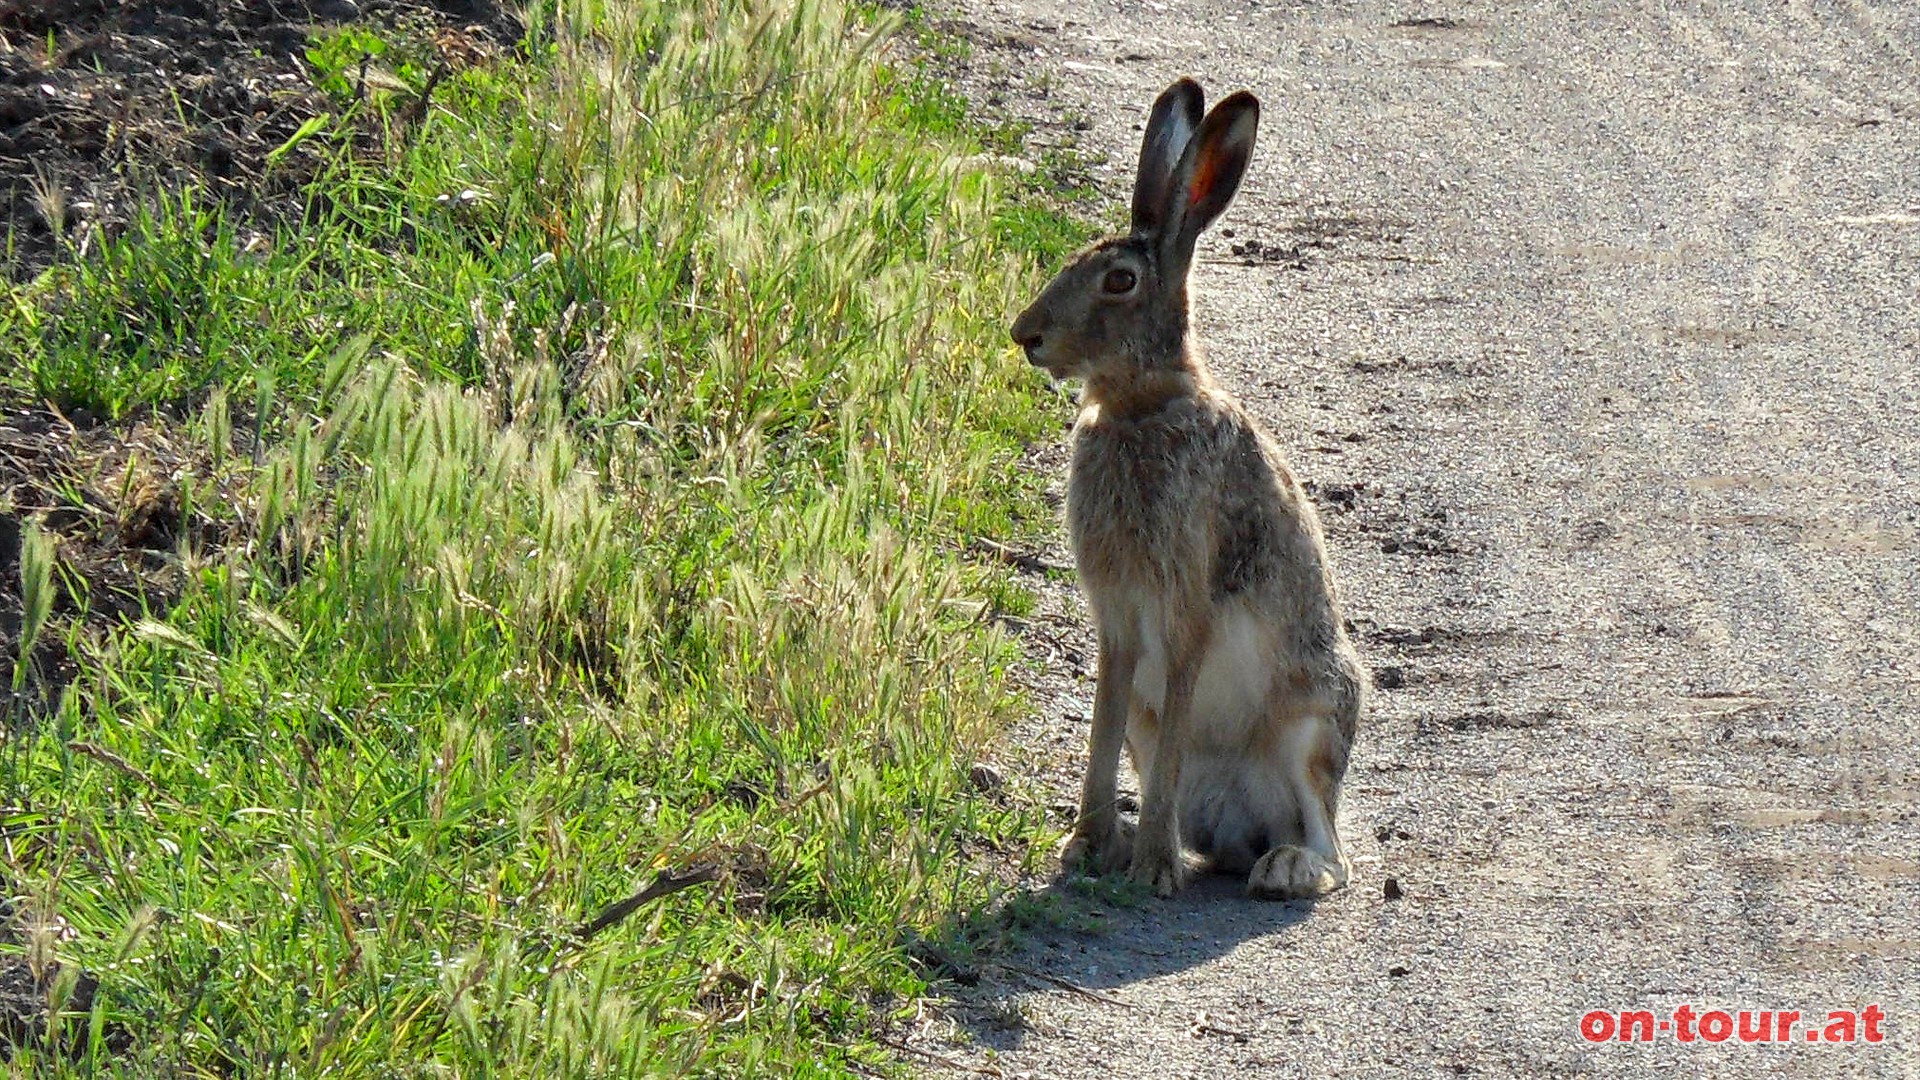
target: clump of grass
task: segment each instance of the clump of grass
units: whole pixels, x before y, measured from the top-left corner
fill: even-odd
[[[185,194],[16,301],[0,328],[38,393],[111,416],[155,408],[192,416],[212,472],[185,479],[203,511],[226,491],[236,544],[177,553],[194,578],[181,604],[101,641],[49,720],[0,744],[9,879],[77,929],[59,957],[100,977],[90,1013],[59,1018],[15,1063],[50,1073],[586,1076],[840,1074],[887,1064],[869,1037],[922,984],[901,943],[990,892],[967,847],[1023,843],[1034,823],[966,789],[971,755],[1016,705],[999,684],[1009,650],[980,614],[1006,582],[951,555],[969,532],[1007,533],[1041,510],[1007,468],[1020,443],[1053,422],[1000,342],[1002,321],[1034,269],[999,226],[1007,201],[938,95],[908,91],[885,49],[890,22],[831,0],[568,3],[535,12],[539,62],[448,81],[435,108],[369,158],[349,154],[315,187],[311,219],[258,244]],[[699,880],[583,937],[577,930],[661,876]]]
[[[51,613],[53,596],[54,542],[52,537],[35,522],[26,522],[20,531],[18,568],[21,608],[18,650],[12,669],[12,689],[16,692],[23,691],[32,672],[34,652]]]

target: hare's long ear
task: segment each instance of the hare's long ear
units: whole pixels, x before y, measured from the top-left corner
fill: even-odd
[[[1242,90],[1222,100],[1206,116],[1186,148],[1173,173],[1171,193],[1162,226],[1161,252],[1163,272],[1175,281],[1184,278],[1199,235],[1221,215],[1232,200],[1246,172],[1256,140],[1259,115],[1259,101],[1250,93]]]
[[[1165,223],[1175,169],[1203,118],[1203,91],[1191,78],[1182,78],[1169,86],[1154,102],[1143,138],[1132,204],[1132,229],[1136,235],[1156,233]]]

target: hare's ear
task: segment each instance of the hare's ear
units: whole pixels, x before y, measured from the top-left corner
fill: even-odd
[[[1232,200],[1246,172],[1255,143],[1259,116],[1259,101],[1250,93],[1242,90],[1222,100],[1206,116],[1184,151],[1172,177],[1174,190],[1163,226],[1162,250],[1168,267],[1184,272],[1200,234],[1222,214]]]
[[[1204,100],[1201,87],[1190,78],[1182,78],[1169,86],[1154,102],[1143,138],[1132,204],[1132,230],[1137,235],[1156,233],[1164,224],[1171,202],[1175,169],[1202,120]]]

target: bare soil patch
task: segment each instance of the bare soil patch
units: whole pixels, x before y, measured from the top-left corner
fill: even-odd
[[[14,279],[30,277],[52,264],[65,246],[84,251],[92,224],[110,231],[123,227],[143,198],[157,188],[203,187],[232,208],[262,221],[284,220],[300,211],[303,185],[324,162],[324,152],[313,143],[284,148],[310,119],[340,107],[314,87],[307,51],[313,34],[351,23],[430,39],[450,57],[514,45],[523,33],[515,17],[493,0],[278,0],[241,4],[223,0],[168,0],[115,3],[102,0],[18,0],[0,4],[0,186],[9,243],[0,256]]]
[[[81,633],[152,612],[163,612],[179,595],[183,573],[176,553],[183,538],[197,551],[213,551],[225,542],[227,528],[205,507],[191,508],[182,486],[189,474],[208,475],[203,462],[194,461],[175,425],[156,415],[119,427],[77,421],[50,407],[31,403],[22,395],[0,396],[0,653],[9,672],[20,651],[23,613],[22,546],[28,530],[44,530],[54,541],[54,569],[50,577],[51,620],[33,646],[24,688],[0,687],[11,723],[23,722],[55,700],[58,690],[79,674],[67,644],[67,632],[78,619]]]

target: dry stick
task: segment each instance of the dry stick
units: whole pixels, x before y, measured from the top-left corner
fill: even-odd
[[[445,1008],[441,1010],[431,1033],[420,1045],[433,1046],[447,1027],[461,1000],[483,980],[488,972],[488,966],[483,957],[471,964],[456,991],[449,999]],[[420,1006],[401,1023],[404,1028],[433,1002],[432,997],[423,997]]]
[[[949,1068],[986,1076],[1005,1077],[1004,1073],[991,1066],[972,1066],[956,1060],[912,1046],[902,1041],[882,1035],[876,1037],[879,1042],[896,1050],[917,1056]]]
[[[784,807],[784,812],[791,813],[827,792],[833,782],[831,778],[804,792]]]
[[[1121,810],[1128,795],[1122,794],[1117,794],[1114,799],[1084,813],[1077,813],[1071,827],[1076,831],[1096,814],[1105,809],[1110,808]]]
[[[645,888],[631,896],[608,907],[593,919],[576,928],[572,935],[577,942],[583,944],[601,932],[623,920],[646,903],[699,884],[715,881],[720,877],[720,867],[713,865],[705,865],[677,875],[670,871],[663,871]]]
[[[1133,1010],[1138,1008],[1132,1004],[1080,985],[1064,978],[1016,965],[1002,965],[1009,970],[1048,982],[1068,991],[1103,1003]]]
[[[424,123],[430,107],[431,96],[438,85],[449,73],[449,66],[445,60],[440,60],[430,72],[417,101],[411,104],[408,111],[412,114],[410,122],[416,124]]]
[[[1223,1036],[1231,1038],[1238,1043],[1246,1043],[1250,1041],[1250,1035],[1246,1032],[1225,1028],[1203,1019],[1198,1019],[1190,1026],[1190,1034],[1195,1037],[1207,1034]]]
[[[68,749],[74,753],[105,764],[145,785],[154,796],[177,808],[184,808],[184,804],[159,785],[151,776],[122,757],[104,748],[85,741],[76,740],[68,743]]]
[[[1017,550],[995,541],[982,537],[975,537],[968,543],[969,550],[985,555],[1018,569],[1033,573],[1071,573],[1073,567],[1046,559],[1038,555]]]

